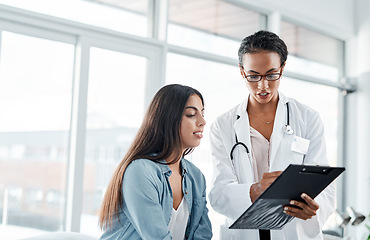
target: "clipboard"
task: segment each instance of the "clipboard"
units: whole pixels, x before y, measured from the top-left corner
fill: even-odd
[[[290,205],[288,201],[292,200],[305,201],[299,196],[303,193],[307,193],[311,198],[314,198],[321,192],[346,169],[342,167],[337,167],[302,165],[290,164],[285,170],[256,200],[229,228],[232,229],[261,229],[265,230],[274,229],[282,229],[285,224],[291,221],[295,217],[285,214],[283,211],[283,206]]]

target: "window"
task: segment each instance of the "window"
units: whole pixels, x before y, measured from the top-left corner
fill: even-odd
[[[342,61],[343,43],[336,39],[284,21],[281,24],[281,37],[287,44],[289,53],[288,60],[289,64],[287,64],[286,70],[306,75],[312,77],[330,81],[338,81],[341,76]]]
[[[186,84],[199,90],[204,95],[206,125],[204,137],[201,144],[188,158],[200,168],[210,183],[212,174],[209,146],[209,127],[216,117],[238,104],[249,94],[238,68],[237,53],[241,41],[244,37],[267,27],[267,16],[240,6],[242,1],[208,0],[168,0],[167,41],[148,39],[148,30],[161,28],[162,24],[151,19],[151,6],[162,6],[162,0],[70,0],[60,1],[38,0],[0,0],[0,156],[0,207],[1,223],[5,226],[6,239],[16,239],[51,231],[61,231],[68,227],[80,232],[98,237],[101,233],[97,225],[98,213],[104,193],[114,170],[125,154],[141,123],[147,104],[157,90],[165,84],[174,83]],[[318,111],[324,123],[330,165],[338,165],[338,130],[341,126],[338,116],[340,93],[336,87],[343,74],[343,42],[327,35],[313,31],[286,21],[282,21],[280,35],[288,45],[289,55],[280,89],[285,94],[296,99]],[[66,200],[67,162],[74,146],[84,157],[84,165],[74,165],[77,173],[84,172],[84,176],[75,180],[75,186],[80,186],[83,178],[83,191]],[[80,111],[87,111],[86,118],[84,114],[77,114],[80,125],[76,124],[78,132],[87,132],[79,140],[80,145],[73,142],[74,137],[70,135],[71,107],[83,101]],[[84,100],[85,96],[72,96],[72,86],[74,70],[81,75],[81,90],[87,90],[87,107]],[[213,225],[214,239],[218,239],[219,227],[224,221],[224,217],[218,214],[209,206],[211,220]],[[75,59],[75,39],[79,39],[78,49],[82,49],[82,58]],[[78,205],[72,216],[64,206]],[[70,226],[64,226],[64,222],[71,222]],[[261,4],[255,4],[256,8],[262,8]]]
[[[265,27],[265,17],[260,14],[232,4],[219,0],[207,0],[205,1],[191,0],[184,1],[180,0],[169,0],[169,7],[168,43],[198,50],[206,51],[213,54],[217,54],[234,58],[237,53],[240,41],[246,36]]]
[[[238,67],[218,63],[169,53],[167,59],[167,67],[166,84],[177,83],[190,86],[200,91],[203,96],[205,103],[205,118],[207,123],[204,132],[202,142],[199,147],[197,147],[193,153],[185,158],[191,161],[202,171],[206,178],[207,183],[211,182],[213,171],[211,160],[209,137],[209,128],[212,122],[221,114],[240,103],[244,97],[248,97],[248,91],[240,74]],[[218,240],[219,227],[224,221],[224,217],[213,210],[209,204],[209,215],[212,223],[214,238]],[[209,191],[210,187],[206,189]]]
[[[83,205],[81,220],[81,232],[92,235],[98,236],[101,234],[97,226],[98,218],[97,214],[100,208],[105,191],[118,164],[122,159],[128,148],[134,138],[143,118],[145,109],[144,103],[145,95],[146,68],[147,62],[146,58],[105,49],[93,47],[91,48],[89,74],[88,103],[85,159]]]
[[[74,45],[38,38],[7,32],[2,32],[1,44],[0,93],[0,187],[2,206],[1,215],[6,215],[5,222],[5,233],[9,239],[16,239],[45,231],[56,231],[63,229],[65,193],[68,140],[70,126],[72,81],[74,56]],[[50,190],[59,194],[54,197],[50,197]]]
[[[64,0],[60,1],[38,0],[19,0],[15,1],[11,0],[0,0],[0,3],[40,13],[83,23],[99,27],[141,36],[147,36],[148,28],[148,0],[120,0],[119,2],[111,0]],[[134,24],[127,24],[129,23],[136,23]]]

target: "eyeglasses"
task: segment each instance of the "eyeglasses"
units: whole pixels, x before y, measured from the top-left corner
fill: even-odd
[[[256,75],[247,75],[245,72],[244,68],[242,68],[242,70],[244,74],[244,76],[248,82],[258,82],[262,80],[262,78],[264,78],[268,81],[275,81],[281,78],[282,74],[281,70],[279,73],[272,73],[260,75],[254,74]]]

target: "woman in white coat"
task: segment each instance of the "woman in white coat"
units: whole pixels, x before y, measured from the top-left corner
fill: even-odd
[[[282,230],[261,231],[257,230],[237,230],[228,228],[258,197],[280,174],[290,164],[301,164],[328,165],[326,153],[323,124],[317,112],[293,99],[284,96],[278,89],[284,69],[288,53],[286,45],[276,34],[266,31],[260,31],[243,39],[239,51],[239,65],[241,74],[245,81],[250,94],[242,103],[221,116],[212,124],[210,133],[212,157],[214,168],[214,176],[209,197],[211,206],[219,213],[227,217],[227,221],[220,229],[220,239],[246,239],[250,240],[259,239],[323,239],[321,231],[323,225],[334,209],[334,187],[330,185],[314,199],[304,193],[301,197],[305,202],[293,201],[289,203],[297,207],[283,206],[285,213],[295,217],[292,221],[285,225]],[[238,142],[243,143],[248,149],[249,155],[241,143],[232,151],[233,146]]]

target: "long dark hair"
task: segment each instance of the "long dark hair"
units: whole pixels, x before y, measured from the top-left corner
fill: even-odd
[[[130,163],[136,159],[145,158],[160,163],[161,160],[166,159],[168,164],[173,164],[180,160],[182,156],[188,154],[193,149],[187,149],[183,154],[181,145],[180,130],[181,122],[186,103],[191,95],[195,94],[200,97],[203,106],[204,103],[202,95],[195,89],[187,86],[176,84],[171,84],[163,87],[156,93],[148,108],[142,123],[135,138],[124,157],[118,166],[111,179],[104,197],[100,211],[99,220],[99,224],[101,228],[111,227],[114,218],[122,207],[123,203],[122,181],[125,170]]]

